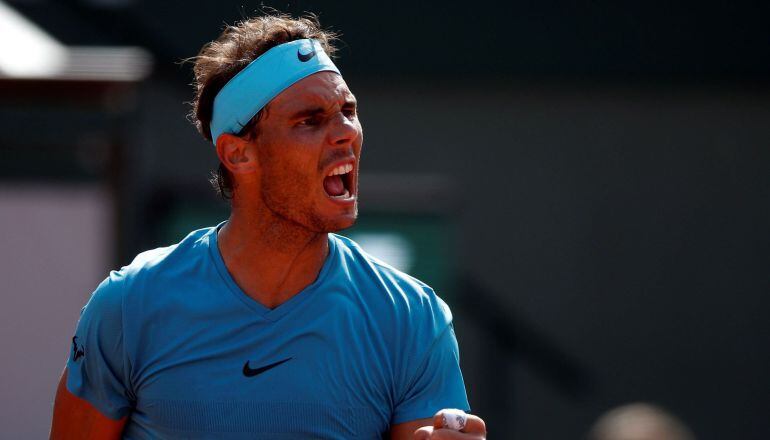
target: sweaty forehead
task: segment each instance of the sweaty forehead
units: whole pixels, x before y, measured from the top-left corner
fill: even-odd
[[[333,72],[320,72],[302,79],[279,94],[269,104],[271,112],[289,112],[305,108],[310,105],[326,108],[337,103],[341,104],[348,101],[355,101],[354,96],[341,76]]]

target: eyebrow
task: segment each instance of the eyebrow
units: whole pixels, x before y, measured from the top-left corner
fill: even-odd
[[[324,113],[326,110],[321,107],[313,107],[301,110],[293,114],[290,119],[294,120],[296,119],[300,119]],[[350,100],[346,100],[344,104],[342,105],[342,109],[355,109],[357,106],[357,102],[351,98]]]
[[[357,107],[357,101],[354,99],[350,99],[346,100],[342,107],[344,109],[349,109],[351,108],[356,109]]]
[[[302,110],[293,114],[290,119],[300,119],[319,114],[323,113],[324,109],[320,107],[315,107]]]

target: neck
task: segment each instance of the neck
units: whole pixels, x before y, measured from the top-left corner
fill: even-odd
[[[220,231],[218,237],[218,247],[228,271],[238,286],[248,295],[268,308],[275,308],[295,295],[314,282],[318,275],[328,254],[328,234],[310,231],[296,224],[280,218],[271,213],[262,213],[262,215],[247,215],[234,208],[228,222]]]

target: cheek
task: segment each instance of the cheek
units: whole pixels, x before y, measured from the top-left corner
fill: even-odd
[[[281,132],[268,138],[263,138],[264,143],[260,145],[259,156],[262,171],[261,180],[263,191],[267,192],[266,196],[277,202],[279,198],[297,200],[312,196],[317,190],[319,175],[318,169],[319,161],[317,150],[311,148],[314,143],[295,134]]]
[[[311,196],[315,190],[315,184],[317,179],[316,164],[308,162],[306,158],[284,156],[281,160],[274,160],[262,175],[262,187],[274,196],[281,194],[284,198],[299,199]]]
[[[281,165],[270,169],[268,173],[263,174],[263,182],[265,186],[274,190],[278,189],[282,192],[299,192],[307,186],[309,179],[307,175],[299,172],[290,164],[281,164]]]

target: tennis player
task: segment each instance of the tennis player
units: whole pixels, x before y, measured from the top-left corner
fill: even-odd
[[[333,36],[320,28],[316,20],[264,15],[227,28],[217,40],[205,46],[195,60],[196,92],[193,111],[199,132],[212,142],[221,163],[216,182],[224,197],[232,199],[230,219],[214,227],[194,231],[176,245],[145,252],[101,282],[84,308],[71,343],[71,353],[57,391],[51,435],[54,439],[162,439],[415,438],[480,439],[487,434],[482,420],[463,411],[469,410],[449,308],[428,286],[369,255],[354,242],[333,232],[352,226],[357,216],[359,166],[363,137],[356,100],[331,59]]]

